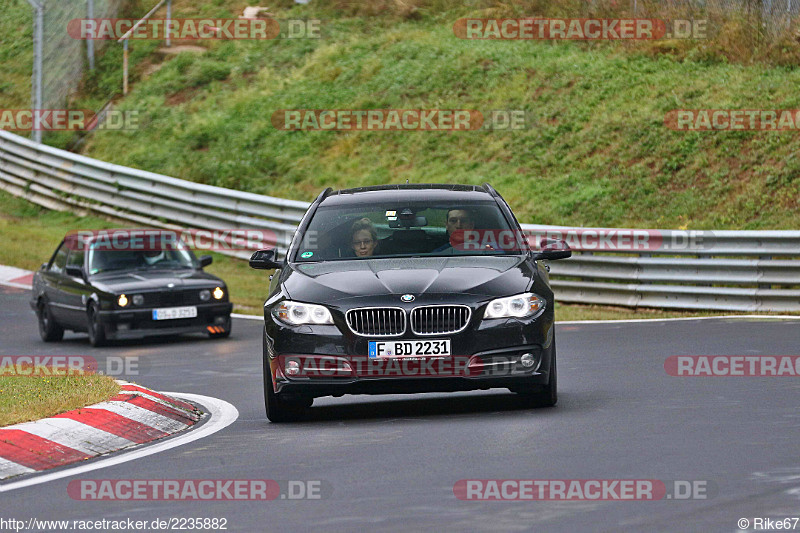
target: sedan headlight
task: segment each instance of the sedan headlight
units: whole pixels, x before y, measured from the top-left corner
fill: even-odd
[[[533,293],[525,293],[514,296],[496,299],[490,302],[487,307],[484,316],[485,319],[507,318],[522,318],[532,316],[538,314],[544,309],[546,302],[543,298]]]
[[[224,291],[221,287],[216,287],[212,293],[215,299],[217,300],[221,300],[224,296],[225,292]]]
[[[273,309],[273,315],[282,322],[289,325],[316,324],[333,324],[333,320],[329,310],[325,307],[320,305],[301,303],[289,301],[284,301]]]

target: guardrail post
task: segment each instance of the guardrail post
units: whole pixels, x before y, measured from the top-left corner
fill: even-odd
[[[772,284],[765,284],[759,283],[758,286],[759,289],[772,289]],[[759,260],[771,260],[774,258],[771,256],[759,256]],[[757,270],[760,271],[760,268]]]
[[[95,56],[94,43],[93,39],[90,38],[86,40],[88,61],[90,70],[95,70]],[[94,0],[87,0],[87,18],[94,19]]]
[[[127,38],[124,42],[123,69],[123,95],[127,95],[129,86],[129,41]]]
[[[166,36],[166,46],[169,47],[171,46],[171,42],[169,28],[169,24],[172,18],[172,0],[167,0],[167,12],[165,28],[167,28],[165,32]]]
[[[44,5],[34,0],[28,0],[29,4],[35,9],[34,26],[34,62],[32,78],[32,102],[34,110],[34,120],[32,136],[35,142],[40,143],[42,139],[41,122],[41,114],[35,111],[41,109],[43,104],[42,89],[43,40],[44,18]]]

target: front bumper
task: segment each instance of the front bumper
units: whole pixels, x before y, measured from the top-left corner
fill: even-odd
[[[340,396],[346,394],[393,394],[431,392],[449,392],[501,388],[524,390],[548,383],[554,350],[553,337],[553,315],[551,307],[543,315],[528,319],[481,320],[463,332],[449,336],[452,345],[451,356],[433,359],[442,363],[435,368],[444,368],[445,372],[419,372],[419,365],[403,368],[404,358],[384,358],[385,367],[370,372],[370,364],[376,360],[367,358],[369,340],[376,340],[341,332],[337,326],[307,326],[288,328],[273,320],[268,323],[264,335],[264,361],[276,393],[302,397]],[[302,369],[297,376],[286,375],[287,359],[295,359]],[[323,363],[316,368],[335,371],[306,372],[306,361]],[[524,367],[520,362],[522,354],[532,354],[534,363]],[[402,340],[417,339],[412,336],[404,336]]]
[[[226,302],[197,305],[197,317],[191,318],[164,320],[152,320],[152,308],[112,310],[102,310],[98,312],[98,321],[105,329],[107,338],[111,340],[136,339],[154,336],[169,336],[190,333],[221,333],[230,329],[230,315],[232,311],[232,303]]]

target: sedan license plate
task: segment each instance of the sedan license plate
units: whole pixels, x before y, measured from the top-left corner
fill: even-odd
[[[193,306],[189,306],[185,307],[178,307],[154,309],[152,311],[152,320],[167,320],[172,319],[193,318],[197,317],[197,307]]]
[[[451,355],[450,339],[437,339],[435,340],[391,341],[369,341],[368,347],[369,351],[369,358],[398,357],[428,357],[447,356]]]

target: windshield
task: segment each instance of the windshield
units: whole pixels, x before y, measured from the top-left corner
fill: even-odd
[[[319,207],[314,214],[293,259],[300,262],[390,257],[432,257],[456,255],[503,255],[527,252],[527,243],[518,243],[518,232],[512,229],[497,204],[493,200],[455,203],[429,202],[411,202],[400,204],[359,204],[351,206]]]
[[[127,247],[118,240],[114,245],[120,249],[108,250],[103,248],[102,244],[98,246],[97,242],[89,244],[88,257],[88,268],[91,275],[111,271],[133,270],[140,269],[179,269],[196,268],[196,259],[182,240],[171,244],[168,249],[152,250],[123,249]]]

